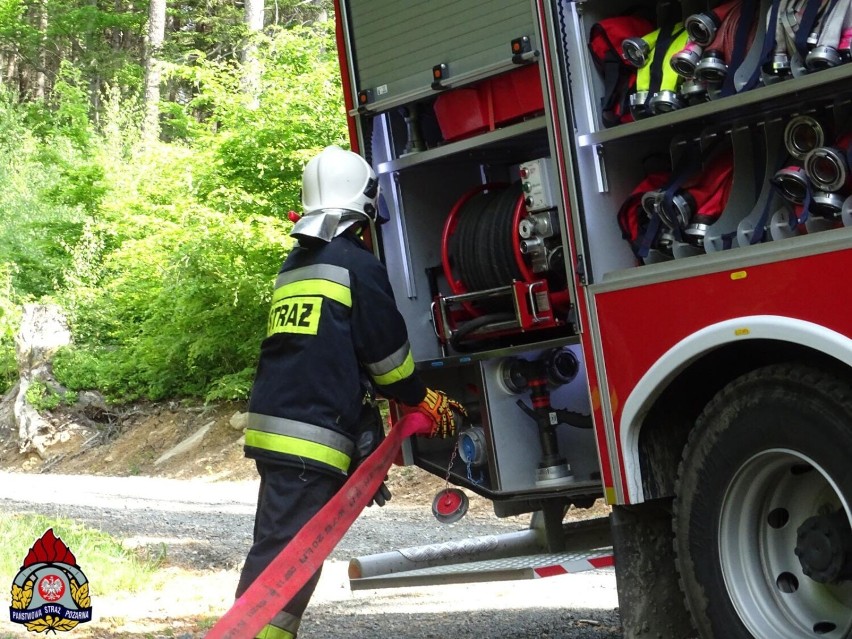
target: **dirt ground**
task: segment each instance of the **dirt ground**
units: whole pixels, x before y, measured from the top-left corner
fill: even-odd
[[[244,403],[236,402],[204,406],[187,406],[176,403],[141,403],[100,412],[97,421],[81,417],[77,409],[60,409],[48,416],[67,434],[67,441],[51,446],[45,459],[34,453],[20,454],[13,433],[0,431],[0,469],[12,472],[65,474],[86,474],[108,476],[147,476],[182,479],[199,478],[210,480],[251,480],[257,477],[254,463],[243,456],[243,431],[238,417],[247,409]],[[435,493],[445,486],[445,481],[415,467],[395,467],[391,469],[388,481],[394,500],[415,505],[430,505]],[[472,508],[491,508],[489,502],[470,493]],[[175,450],[180,444],[204,432],[203,437],[185,450]]]
[[[14,472],[121,477],[146,477],[205,480],[205,482],[255,480],[256,472],[252,461],[243,457],[243,431],[238,417],[246,410],[244,403],[229,403],[212,406],[191,406],[167,404],[139,404],[81,415],[78,408],[61,410],[49,415],[49,419],[59,425],[64,441],[49,448],[45,460],[34,453],[23,455],[18,451],[15,433],[0,428],[0,471]],[[116,596],[100,602],[101,610],[111,610],[111,617],[103,619],[83,634],[94,639],[128,639],[132,637],[202,637],[204,629],[229,605],[238,571],[204,566],[179,566],[164,565],[152,588],[132,596]],[[446,481],[414,467],[393,466],[387,482],[393,495],[392,504],[417,511],[417,518],[429,518],[433,497]],[[494,517],[491,502],[466,490],[470,501],[470,519]],[[593,509],[569,512],[569,519],[606,515],[608,507],[599,502]],[[199,591],[197,583],[218,584],[222,587]],[[327,614],[321,605],[316,614]],[[0,631],[0,639],[11,636]],[[335,583],[335,593],[341,587]],[[243,527],[249,530],[248,520]]]
[[[177,402],[163,403],[142,403],[81,414],[79,407],[58,409],[47,416],[67,435],[66,441],[50,447],[45,460],[34,453],[20,455],[13,432],[0,428],[0,470],[12,472],[65,474],[86,474],[106,476],[145,476],[182,479],[203,478],[209,481],[256,479],[257,475],[253,462],[243,456],[243,429],[238,417],[246,411],[245,402],[233,402],[204,406],[183,405]],[[397,504],[430,507],[435,494],[447,485],[445,481],[416,467],[392,466],[387,483]],[[590,509],[569,511],[569,519],[605,516],[610,509],[600,502]],[[466,489],[472,511],[492,511],[491,502]],[[198,440],[184,450],[179,446],[190,438]]]

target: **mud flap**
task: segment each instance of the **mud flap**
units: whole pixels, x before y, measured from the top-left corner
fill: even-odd
[[[697,635],[680,589],[674,561],[671,504],[671,499],[663,499],[633,506],[614,506],[611,515],[613,547],[615,558],[619,607],[625,639],[653,637],[665,637],[669,639],[691,639]]]

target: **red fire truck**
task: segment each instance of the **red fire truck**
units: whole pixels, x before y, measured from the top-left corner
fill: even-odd
[[[507,557],[530,557],[530,576],[614,563],[625,636],[786,639],[852,637],[852,178],[852,55],[852,1],[844,0],[336,0],[338,46],[352,143],[379,175],[388,221],[376,231],[375,249],[387,265],[422,379],[463,402],[469,413],[456,441],[417,440],[405,452],[409,462],[493,501],[497,516],[533,513],[531,530],[503,538],[467,540],[353,561],[353,588],[454,579],[442,564],[481,560],[480,579]],[[569,506],[588,507],[601,497],[614,507],[607,520],[568,525],[563,519]],[[436,516],[450,521],[464,511],[464,492],[446,490],[435,501]]]

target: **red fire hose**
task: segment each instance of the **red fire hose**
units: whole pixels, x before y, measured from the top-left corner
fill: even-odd
[[[395,425],[382,443],[350,477],[342,488],[300,531],[206,635],[206,639],[245,639],[253,637],[285,606],[318,569],[378,490],[405,439],[412,435],[429,433],[433,423],[427,416],[415,412],[405,416]]]

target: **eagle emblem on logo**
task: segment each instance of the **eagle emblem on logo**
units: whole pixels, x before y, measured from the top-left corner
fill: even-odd
[[[75,557],[68,547],[56,536],[51,528],[32,546],[12,584],[12,604],[10,610],[11,621],[25,626],[28,630],[39,633],[71,630],[81,623],[92,621],[92,612],[88,580],[78,565]]]

